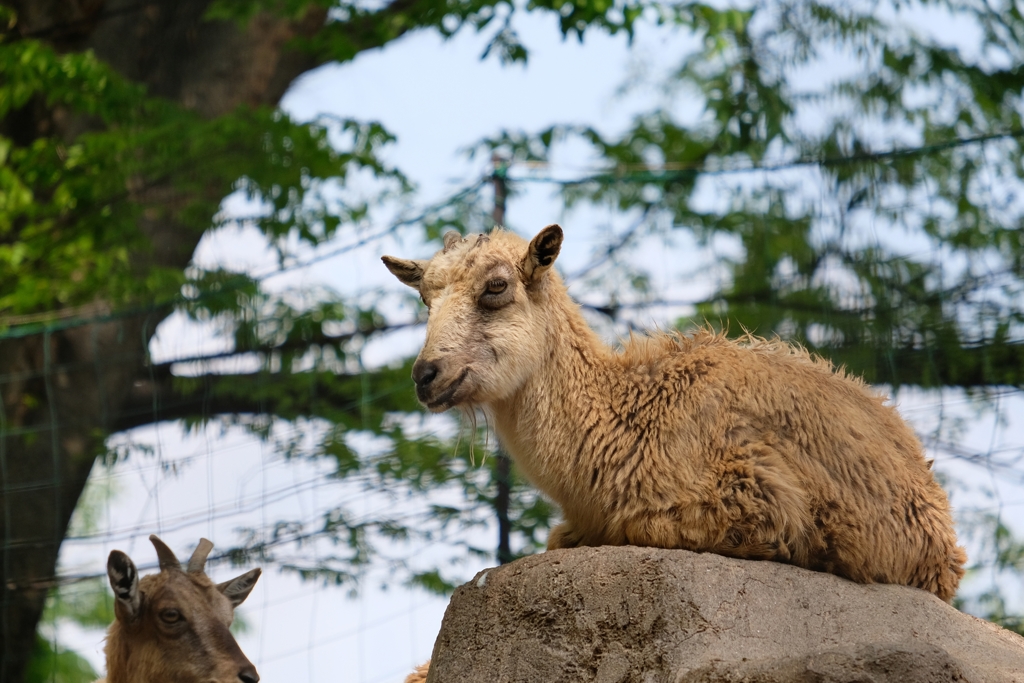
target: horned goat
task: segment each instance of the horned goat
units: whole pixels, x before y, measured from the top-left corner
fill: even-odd
[[[160,572],[140,579],[135,565],[125,553],[115,549],[108,557],[108,577],[115,596],[115,620],[109,629],[105,648],[107,676],[96,683],[257,683],[260,679],[256,669],[243,653],[229,630],[236,607],[246,599],[258,580],[261,570],[256,568],[226,582],[214,584],[204,571],[206,559],[214,545],[209,540],[201,539],[184,571],[174,553],[154,534],[150,539],[157,552]]]
[[[914,432],[865,383],[789,344],[752,338],[737,342],[703,328],[690,336],[664,333],[630,340],[619,353],[598,340],[552,267],[564,240],[560,226],[550,224],[529,242],[505,230],[463,238],[454,232],[444,236],[444,248],[428,260],[382,259],[397,279],[417,290],[429,310],[426,340],[412,371],[418,398],[430,411],[481,408],[509,453],[528,478],[560,506],[565,520],[550,531],[548,548],[628,544],[716,553],[737,558],[780,561],[866,583],[879,582],[917,586],[948,602],[956,591],[967,555],[957,544],[947,497],[934,478]]]

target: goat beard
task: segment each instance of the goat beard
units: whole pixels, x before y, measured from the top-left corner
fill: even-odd
[[[457,455],[464,432],[468,431],[468,438],[470,462],[473,466],[477,465],[475,458],[475,447],[480,415],[482,415],[486,429],[484,439],[484,452],[479,466],[482,468],[486,461],[490,433],[488,415],[475,404],[462,404],[455,407],[461,415],[458,437],[455,446],[453,455]]]

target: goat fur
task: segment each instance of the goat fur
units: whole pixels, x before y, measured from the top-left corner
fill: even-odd
[[[704,328],[688,336],[661,333],[631,338],[620,352],[609,348],[591,330],[552,265],[562,245],[562,229],[552,224],[529,242],[500,228],[489,234],[445,239],[445,248],[427,262],[384,257],[385,264],[400,280],[416,289],[429,309],[426,341],[413,371],[418,397],[431,411],[482,408],[508,452],[528,478],[560,506],[565,520],[551,530],[547,548],[628,544],[716,553],[738,558],[784,562],[866,583],[889,583],[920,587],[949,602],[956,591],[967,555],[957,544],[946,493],[936,482],[916,436],[884,399],[864,382],[790,344],[748,336],[736,341]]]
[[[416,667],[413,673],[409,674],[403,683],[425,683],[427,679],[429,671],[429,666],[430,662],[429,661]]]

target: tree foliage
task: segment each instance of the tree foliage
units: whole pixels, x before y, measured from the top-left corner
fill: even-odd
[[[323,192],[325,183],[343,184],[354,172],[367,171],[405,190],[405,179],[378,159],[379,150],[393,138],[377,124],[342,119],[297,123],[279,111],[266,108],[246,109],[210,120],[163,100],[146,96],[145,89],[124,79],[90,53],[60,54],[38,41],[22,40],[8,43],[0,53],[5,80],[0,88],[0,118],[36,104],[61,111],[63,116],[88,117],[87,129],[70,141],[40,136],[21,146],[15,139],[0,138],[4,210],[0,223],[2,270],[0,310],[13,314],[51,310],[88,303],[101,296],[115,307],[171,305],[185,286],[195,300],[192,311],[201,309],[206,299],[215,304],[224,287],[224,274],[157,266],[141,269],[131,259],[151,246],[138,225],[140,214],[173,212],[174,220],[197,237],[207,230],[224,197],[235,189],[266,209],[254,223],[285,257],[289,236],[313,246],[333,237],[340,224],[353,225],[366,218],[367,203],[333,196],[329,207]],[[148,200],[148,194],[157,187],[182,199],[173,206]],[[234,273],[239,279],[227,283],[230,290],[244,292],[247,276]],[[328,135],[333,129],[346,144],[332,146]]]
[[[248,531],[230,557],[277,562],[307,577],[348,584],[375,562],[388,562],[403,580],[436,591],[448,591],[460,576],[387,554],[385,549],[414,540],[451,543],[457,556],[490,556],[493,550],[460,539],[489,522],[495,499],[493,457],[474,465],[482,453],[475,425],[448,439],[424,431],[408,379],[408,366],[365,370],[360,355],[367,338],[423,322],[421,317],[390,319],[379,295],[355,299],[322,289],[282,292],[267,286],[268,278],[315,258],[327,244],[359,245],[401,231],[435,241],[445,229],[486,230],[486,197],[479,182],[427,211],[410,210],[415,187],[381,153],[395,140],[379,123],[331,118],[297,122],[275,107],[278,90],[210,112],[150,77],[81,47],[91,21],[26,26],[8,2],[0,52],[0,342],[23,344],[36,366],[0,366],[3,376],[38,378],[31,391],[10,380],[2,385],[6,457],[33,457],[61,405],[50,378],[61,363],[100,366],[77,331],[119,324],[134,341],[115,346],[117,378],[93,380],[113,399],[94,415],[80,411],[94,453],[113,460],[125,453],[103,448],[104,436],[166,418],[198,429],[216,419],[241,424],[293,456],[331,460],[337,476],[376,494],[420,500],[427,512],[359,516],[341,504],[312,525],[291,519]],[[346,61],[416,30],[484,32],[489,40],[484,56],[525,63],[529,51],[515,31],[517,12],[550,13],[566,38],[599,29],[631,39],[642,23],[671,27],[689,48],[659,84],[662,102],[613,135],[574,121],[539,131],[507,131],[477,145],[517,160],[546,160],[569,139],[586,143],[600,171],[561,184],[566,207],[596,205],[637,221],[611,243],[606,254],[625,252],[645,236],[686,232],[706,244],[723,244],[728,257],[707,270],[717,289],[693,305],[689,319],[795,340],[875,383],[979,391],[1024,385],[1024,218],[1021,106],[1024,20],[1014,4],[965,1],[867,4],[785,0],[733,7],[690,2],[529,2],[395,0],[382,6],[322,0],[218,0],[202,4],[191,26],[249,40],[261,20],[289,27],[290,78],[328,60]],[[267,273],[203,270],[189,260],[202,235],[237,221],[220,210],[232,192],[257,209],[248,219],[276,252],[281,270]],[[150,364],[147,346],[157,323],[174,312],[224,329],[231,350],[174,364]],[[588,273],[595,310],[614,316],[626,305],[650,304],[641,267],[623,281],[615,260],[598,256]],[[517,553],[539,549],[555,510],[517,477],[511,502]],[[975,31],[973,43],[951,46],[931,26],[951,18]],[[316,561],[281,551],[316,538],[329,540],[337,551]],[[996,544],[1001,569],[1021,569],[1012,535]],[[282,423],[302,424],[317,437],[314,447],[275,428]],[[244,358],[254,370],[236,373],[211,370],[210,362]],[[1005,623],[1015,623],[997,594],[980,607]],[[51,337],[68,340],[70,351],[48,355]],[[352,445],[359,434],[377,440],[371,454]],[[84,482],[63,492],[73,506]],[[32,577],[18,576],[4,584],[28,587]],[[1010,533],[996,520],[992,536]]]

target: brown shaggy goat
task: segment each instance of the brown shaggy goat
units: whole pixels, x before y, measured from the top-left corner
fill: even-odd
[[[135,565],[125,553],[114,549],[108,558],[108,576],[115,595],[115,620],[108,632],[106,648],[107,677],[97,683],[257,683],[260,678],[255,668],[242,652],[229,629],[233,619],[234,609],[246,599],[260,576],[261,570],[257,568],[221,584],[214,584],[204,572],[206,559],[214,544],[202,538],[184,571],[173,552],[156,535],[150,535],[159,559],[160,573],[140,578]]]
[[[915,434],[865,383],[786,343],[748,338],[740,343],[703,329],[690,336],[662,334],[631,340],[620,353],[609,348],[591,331],[553,267],[563,239],[561,227],[551,224],[529,243],[506,230],[463,238],[453,232],[445,236],[444,249],[427,262],[382,257],[392,274],[418,291],[429,310],[426,340],[412,371],[419,400],[435,413],[454,407],[483,409],[505,447],[529,479],[561,506],[565,521],[551,530],[547,548],[628,544],[716,553],[737,558],[780,561],[866,583],[894,583],[922,588],[947,601],[955,594],[967,556],[956,541],[947,496],[934,479]]]

